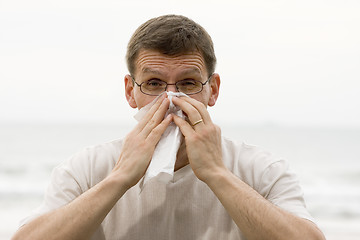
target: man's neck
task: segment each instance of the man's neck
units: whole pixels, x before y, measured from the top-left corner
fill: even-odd
[[[174,168],[174,171],[176,171],[180,169],[188,164],[190,164],[189,163],[186,151],[186,146],[184,141],[183,140],[180,146],[178,151],[176,160]]]

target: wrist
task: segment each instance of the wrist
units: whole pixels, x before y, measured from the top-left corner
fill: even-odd
[[[204,177],[203,177],[202,181],[204,182],[211,188],[215,187],[220,186],[226,181],[233,175],[227,168],[219,168],[217,169],[212,171]]]
[[[109,186],[109,188],[114,190],[116,195],[120,198],[126,191],[132,187],[132,186],[127,179],[123,176],[118,176],[118,174],[114,174],[112,173],[106,177],[103,181],[103,185],[104,184],[107,186]]]

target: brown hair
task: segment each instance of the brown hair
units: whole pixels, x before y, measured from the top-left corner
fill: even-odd
[[[189,18],[179,15],[166,15],[151,19],[141,25],[133,34],[128,44],[126,58],[128,69],[131,75],[135,73],[135,61],[140,50],[144,49],[151,50],[155,50],[169,56],[197,51],[203,56],[209,76],[215,71],[216,59],[213,43],[210,36],[204,28]]]

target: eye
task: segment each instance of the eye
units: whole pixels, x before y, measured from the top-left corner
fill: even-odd
[[[183,87],[187,87],[196,86],[197,85],[197,81],[196,81],[192,79],[187,79],[180,81],[176,84],[179,84],[177,85]]]
[[[162,81],[158,79],[152,79],[145,82],[146,87],[150,87],[152,88],[165,86],[166,85],[165,82]]]

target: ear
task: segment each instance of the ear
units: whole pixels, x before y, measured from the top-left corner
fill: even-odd
[[[220,78],[219,74],[215,73],[212,76],[212,80],[211,78],[209,82],[210,86],[210,97],[208,103],[208,104],[210,107],[214,106],[216,102],[219,95],[220,83]]]
[[[137,105],[135,101],[134,94],[134,83],[131,76],[129,75],[130,74],[126,75],[124,79],[125,87],[125,95],[127,100],[129,104],[132,108],[137,108]]]

